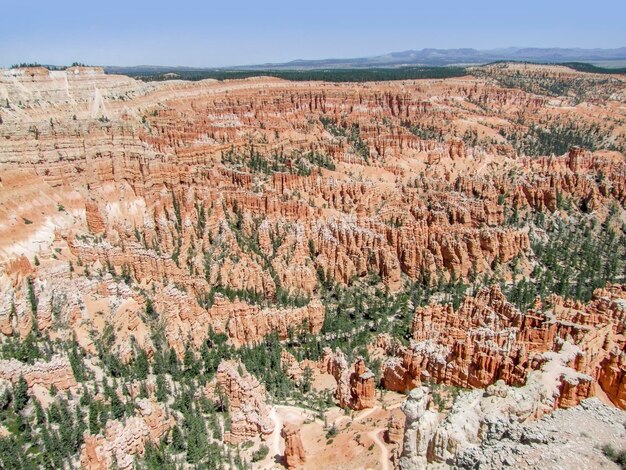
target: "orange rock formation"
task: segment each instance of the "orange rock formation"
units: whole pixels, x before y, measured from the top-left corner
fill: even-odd
[[[284,457],[284,461],[288,469],[295,468],[304,464],[306,460],[306,458],[300,434],[300,430],[298,426],[287,423],[286,422],[281,429],[281,436],[283,437],[285,444]]]
[[[518,112],[529,110],[537,121],[575,112],[548,106],[545,98],[515,89],[499,88],[483,78],[357,84],[293,83],[267,77],[227,82],[169,82],[144,84],[126,77],[105,74],[98,68],[74,67],[62,72],[36,68],[1,71],[0,91],[5,100],[0,128],[2,180],[0,191],[0,249],[4,266],[0,281],[0,332],[24,336],[33,327],[23,279],[29,275],[41,300],[35,317],[41,330],[49,329],[57,318],[70,324],[82,346],[88,348],[91,333],[100,334],[105,323],[123,323],[116,347],[126,360],[130,353],[123,348],[131,335],[140,338],[140,346],[149,351],[151,344],[140,314],[146,300],[116,281],[100,287],[91,276],[107,272],[157,293],[157,314],[166,316],[168,344],[181,354],[189,334],[195,346],[202,342],[208,325],[227,333],[235,346],[257,342],[274,330],[284,339],[292,328],[317,333],[323,321],[323,309],[315,300],[321,283],[351,284],[353,279],[377,274],[392,292],[411,279],[468,278],[528,253],[529,239],[525,230],[503,225],[506,205],[521,210],[555,211],[558,194],[590,208],[626,200],[624,161],[619,152],[586,152],[576,148],[562,156],[529,159],[516,154],[499,132],[518,125]],[[268,305],[292,295],[313,299],[307,307],[261,308],[242,298],[253,294]],[[616,113],[612,98],[605,107],[591,102],[583,118],[605,128],[604,119]],[[37,255],[50,260],[37,267],[16,269],[12,262]],[[482,143],[475,146],[457,138],[469,130],[477,130]],[[441,139],[426,137],[411,131],[428,125],[441,132]],[[221,300],[215,289],[235,291],[241,302]],[[618,99],[625,85],[617,79],[611,82]],[[313,164],[321,154],[330,164]]]
[[[104,434],[94,436],[86,433],[80,459],[81,468],[93,470],[109,470],[113,465],[121,470],[133,468],[135,456],[143,455],[147,441],[157,444],[163,435],[167,433],[174,423],[173,417],[166,417],[164,409],[156,402],[143,399],[136,402],[138,407],[136,416],[127,419],[124,424],[117,420],[108,420]]]
[[[49,362],[39,361],[31,365],[15,360],[0,360],[0,379],[4,379],[16,383],[22,376],[30,388],[36,385],[40,385],[47,389],[54,385],[57,390],[65,390],[78,384],[75,379],[69,362],[66,357],[58,356],[54,356]]]
[[[595,291],[593,300],[587,305],[553,296],[546,305],[522,313],[508,302],[497,286],[480,290],[475,297],[467,296],[456,312],[450,306],[432,305],[416,310],[413,325],[413,340],[410,347],[397,346],[381,337],[376,345],[388,351],[397,351],[384,364],[382,382],[387,389],[401,391],[412,389],[423,380],[469,388],[485,388],[499,380],[511,385],[519,386],[526,383],[530,371],[540,369],[549,359],[548,352],[560,350],[566,340],[578,347],[568,362],[569,367],[589,377],[572,379],[562,375],[558,405],[562,407],[572,406],[593,393],[591,381],[598,383],[616,405],[624,408],[624,332],[626,312],[623,308],[626,298],[625,286],[609,286]]]
[[[215,393],[218,398],[221,396],[226,397],[231,424],[230,430],[224,433],[224,441],[233,444],[240,443],[260,435],[264,439],[274,431],[274,424],[269,418],[269,410],[266,404],[266,389],[255,377],[248,373],[243,364],[232,361],[223,361],[218,368],[216,379]]]
[[[328,373],[332,374],[337,382],[335,397],[338,403],[341,408],[350,408],[356,410],[374,407],[375,403],[375,393],[376,379],[374,375],[366,366],[363,358],[357,358],[350,368],[344,354],[338,348],[334,353],[327,347],[320,362],[323,370]]]

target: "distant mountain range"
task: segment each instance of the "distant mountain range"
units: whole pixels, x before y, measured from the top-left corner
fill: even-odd
[[[137,73],[141,72],[158,73],[182,71],[223,70],[304,70],[346,68],[362,68],[420,66],[476,65],[497,61],[524,61],[548,63],[567,62],[583,62],[610,67],[618,67],[626,64],[626,47],[610,49],[552,48],[521,48],[512,47],[488,50],[478,50],[470,48],[452,49],[432,49],[410,50],[369,57],[337,59],[305,60],[300,59],[284,63],[270,63],[217,68],[152,66],[118,67],[114,66],[104,67],[109,73]]]
[[[288,68],[295,69],[363,67],[391,67],[416,65],[435,66],[478,64],[504,60],[542,62],[602,62],[605,66],[607,62],[626,60],[626,47],[614,49],[539,48],[511,48],[479,50],[469,48],[455,49],[432,49],[410,50],[369,57],[346,59],[300,60],[284,63],[255,65],[239,68]]]

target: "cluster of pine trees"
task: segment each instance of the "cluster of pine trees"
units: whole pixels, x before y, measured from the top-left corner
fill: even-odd
[[[509,300],[523,309],[531,307],[536,297],[545,298],[552,293],[586,302],[590,300],[595,289],[605,286],[607,282],[623,282],[626,277],[626,235],[624,228],[615,223],[616,208],[614,208],[602,224],[598,223],[594,217],[583,217],[576,223],[557,217],[542,222],[544,232],[532,238],[532,248],[537,262],[529,278],[519,276],[511,286],[507,286]]]
[[[313,151],[303,152],[295,151],[288,155],[282,153],[275,152],[271,155],[266,155],[255,149],[254,145],[250,145],[247,150],[239,151],[232,148],[221,154],[221,163],[226,166],[244,169],[254,174],[260,174],[269,175],[275,173],[286,173],[295,174],[301,176],[310,176],[315,169],[323,168],[334,170],[335,165],[331,157],[318,151]]]
[[[584,123],[558,119],[541,124],[532,124],[528,127],[508,129],[501,128],[499,133],[508,140],[515,150],[520,154],[530,156],[539,156],[562,155],[568,152],[570,148],[577,146],[592,150],[609,150],[626,151],[624,144],[616,144],[612,136],[613,128],[607,128],[595,123]]]

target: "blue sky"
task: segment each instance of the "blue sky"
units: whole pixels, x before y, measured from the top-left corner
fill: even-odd
[[[626,47],[626,1],[528,0],[521,2],[502,0],[452,1],[448,0],[375,2],[367,0],[267,1],[209,0],[202,1],[86,0],[78,1],[56,0],[2,0],[2,21],[0,29],[0,67],[19,62],[37,62],[49,64],[68,64],[74,61],[104,65],[165,65],[222,66],[306,59],[367,56],[408,49],[472,47],[480,49],[514,46],[547,47]]]

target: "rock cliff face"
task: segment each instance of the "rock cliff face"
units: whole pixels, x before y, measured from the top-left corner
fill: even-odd
[[[592,468],[619,468],[618,464],[610,461],[607,457],[597,450],[606,446],[620,450],[624,450],[623,444],[626,433],[619,425],[626,417],[624,412],[602,403],[596,397],[582,402],[580,406],[566,410],[560,410],[540,420],[525,423],[518,427],[512,426],[503,435],[501,439],[483,441],[480,445],[468,446],[453,461],[457,468],[468,469],[473,468],[498,469],[507,466],[523,469],[554,467],[558,465],[567,468],[575,467]]]
[[[378,346],[387,352],[396,351],[383,365],[382,382],[387,389],[399,391],[410,390],[425,380],[467,388],[485,388],[499,380],[510,385],[520,386],[526,384],[530,372],[546,366],[553,351],[563,351],[567,346],[570,356],[567,365],[586,377],[574,380],[563,376],[559,388],[559,398],[555,403],[562,408],[572,406],[593,393],[591,383],[597,383],[617,406],[624,407],[624,370],[623,363],[625,316],[623,306],[626,299],[623,286],[610,286],[595,291],[593,300],[586,305],[554,296],[544,305],[523,314],[508,302],[497,286],[483,289],[474,297],[466,297],[456,312],[449,306],[433,305],[416,310],[413,325],[413,340],[409,347],[395,346],[391,341],[379,341]]]
[[[525,385],[521,387],[509,387],[502,380],[488,387],[485,393],[481,390],[464,393],[456,402],[452,410],[445,420],[438,428],[433,438],[430,457],[434,460],[441,462],[454,457],[465,446],[485,441],[495,441],[504,437],[515,426],[528,420],[537,419],[559,407],[566,408],[579,403],[588,396],[592,378],[567,367],[578,352],[576,347],[566,344],[560,353],[545,352],[546,361],[541,369],[531,372]]]
[[[213,304],[209,309],[200,308],[195,299],[173,285],[168,285],[164,291],[156,296],[155,301],[157,308],[167,312],[166,323],[166,336],[170,345],[182,354],[187,338],[192,338],[193,343],[198,346],[205,340],[209,325],[217,332],[226,334],[233,345],[237,347],[257,344],[274,331],[282,341],[292,334],[307,333],[317,334],[321,329],[324,318],[324,308],[318,300],[314,300],[302,307],[265,308],[236,300],[232,301],[217,295]]]
[[[89,231],[94,234],[103,234],[106,230],[105,222],[101,214],[98,206],[96,202],[92,201],[85,201],[85,212],[86,224]]]
[[[326,372],[331,373],[337,382],[337,387],[335,393],[335,397],[340,408],[350,408],[356,410],[371,408],[375,405],[375,395],[376,379],[374,375],[366,366],[363,358],[357,358],[351,368],[344,354],[338,348],[334,353],[329,349],[325,349],[321,363]]]
[[[386,437],[387,442],[393,445],[397,445],[402,443],[404,430],[406,422],[399,417],[399,416],[395,414],[391,414],[388,423]]]
[[[376,379],[373,373],[366,367],[365,362],[362,358],[358,358],[353,365],[353,371],[350,375],[350,381],[352,400],[351,408],[358,410],[374,407],[375,402],[375,393]]]
[[[402,407],[402,410],[406,416],[406,420],[402,453],[398,462],[401,470],[421,470],[427,468],[427,454],[430,442],[434,434],[438,424],[438,416],[436,412],[429,409],[430,397],[430,391],[426,388],[419,387],[412,390]]]
[[[231,423],[230,428],[224,434],[224,441],[231,444],[237,444],[258,436],[266,438],[274,431],[274,424],[269,417],[269,410],[266,403],[266,389],[257,379],[247,372],[243,364],[232,361],[225,361],[219,364],[216,378],[215,395],[220,400],[225,396]]]
[[[300,434],[300,430],[296,425],[285,423],[281,430],[281,436],[283,437],[285,445],[284,457],[284,461],[288,469],[295,468],[304,464],[306,460],[306,458]]]
[[[0,379],[4,379],[16,383],[20,377],[24,378],[29,388],[38,385],[48,389],[53,385],[59,390],[64,390],[73,387],[77,384],[72,371],[69,361],[65,357],[59,356],[54,356],[49,362],[39,361],[31,365],[15,360],[0,360]]]
[[[146,444],[149,440],[155,445],[167,433],[174,423],[173,417],[166,417],[165,412],[161,406],[156,402],[143,399],[137,401],[137,411],[136,416],[127,419],[124,424],[116,420],[108,421],[104,434],[93,436],[85,433],[85,442],[81,453],[80,464],[82,468],[93,470],[109,470],[113,465],[121,470],[133,468],[135,457],[140,456],[144,453]]]
[[[589,462],[589,468],[603,467],[608,464],[600,454],[591,450],[603,445],[622,446],[618,443],[625,430],[619,428],[624,412],[609,407],[595,398],[583,401],[582,405],[565,411],[560,410],[539,420],[529,418],[540,418],[541,401],[545,399],[541,372],[530,380],[528,385],[520,388],[510,387],[501,382],[489,387],[484,395],[481,391],[463,392],[444,421],[438,422],[437,413],[426,411],[430,397],[428,389],[415,388],[409,395],[402,408],[407,417],[404,438],[404,449],[399,461],[399,468],[410,469],[426,468],[429,462],[451,464],[458,468],[498,468],[514,465],[524,468],[544,467],[554,460]],[[563,450],[569,440],[577,441],[576,449]],[[559,433],[567,433],[568,439],[558,438]],[[596,444],[583,441],[586,439],[594,440]]]

